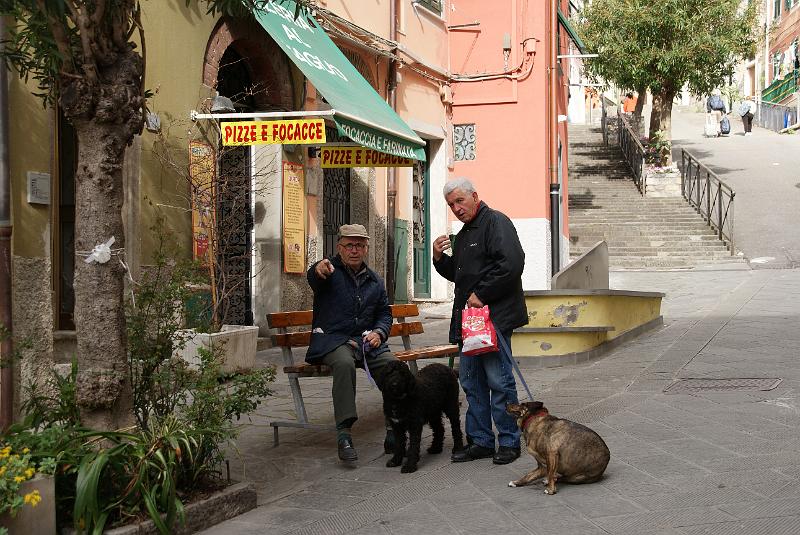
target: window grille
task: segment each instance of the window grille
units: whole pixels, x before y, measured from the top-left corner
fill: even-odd
[[[455,161],[472,160],[476,160],[476,130],[474,122],[473,124],[465,124],[453,125],[453,133],[454,155]]]

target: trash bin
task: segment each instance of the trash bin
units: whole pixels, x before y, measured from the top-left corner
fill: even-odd
[[[211,326],[213,305],[210,285],[188,285],[189,295],[185,300],[183,309],[185,327],[191,329],[196,329],[202,332],[208,332]]]

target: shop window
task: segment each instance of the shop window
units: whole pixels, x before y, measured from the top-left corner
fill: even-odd
[[[426,8],[434,13],[439,16],[442,16],[443,10],[443,0],[412,0],[412,4],[416,4]]]
[[[471,160],[476,160],[476,125],[474,124],[459,124],[453,126],[454,161]]]

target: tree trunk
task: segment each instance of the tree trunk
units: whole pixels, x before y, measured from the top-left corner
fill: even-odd
[[[78,371],[77,399],[84,425],[96,429],[116,429],[130,424],[133,420],[131,394],[127,366],[124,296],[125,270],[120,262],[125,245],[122,215],[124,197],[123,170],[125,148],[141,130],[142,104],[141,78],[143,74],[142,58],[131,49],[117,55],[114,62],[99,68],[99,81],[94,86],[85,79],[62,79],[61,106],[75,127],[79,142],[76,182],[75,275],[75,304],[74,317],[76,326]],[[111,247],[113,254],[107,263],[85,263],[86,256],[97,245],[105,243],[111,236],[116,240]]]
[[[650,125],[649,132],[651,141],[657,131],[663,131],[664,139],[671,141],[671,114],[673,102],[676,92],[663,91],[658,93],[653,93],[653,103],[650,120]],[[666,160],[662,161],[662,165],[671,165],[672,162],[671,149],[666,156]]]
[[[634,117],[636,118],[637,122],[641,122],[643,108],[645,104],[647,96],[647,86],[642,86],[637,89],[637,103],[634,112]]]

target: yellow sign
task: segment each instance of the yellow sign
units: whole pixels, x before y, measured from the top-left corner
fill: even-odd
[[[191,182],[192,223],[193,231],[193,258],[200,261],[204,265],[209,265],[213,260],[210,255],[213,248],[213,223],[214,211],[212,199],[216,165],[214,148],[208,144],[198,141],[189,141],[189,171]]]
[[[313,119],[268,121],[229,122],[220,124],[223,144],[227,146],[242,145],[287,144],[317,144],[324,143],[326,139],[324,119]]]
[[[414,165],[415,160],[388,154],[364,147],[336,147],[330,146],[321,148],[320,160],[322,168],[370,167],[409,167]]]
[[[284,273],[304,273],[306,265],[306,249],[305,245],[306,227],[305,201],[304,192],[304,171],[302,165],[283,161],[283,236],[284,264]]]

